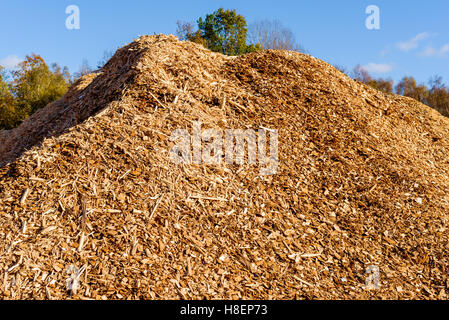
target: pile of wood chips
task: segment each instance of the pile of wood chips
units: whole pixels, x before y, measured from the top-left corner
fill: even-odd
[[[6,299],[402,299],[446,299],[449,292],[448,226],[449,214],[449,121],[435,111],[411,99],[382,93],[354,81],[323,61],[295,52],[269,50],[237,57],[228,57],[171,36],[142,36],[118,51],[101,72],[84,77],[74,85],[64,98],[39,111],[17,128],[0,134],[0,297]],[[276,175],[261,176],[257,165],[200,165],[176,164],[170,161],[171,135],[176,128],[192,131],[193,121],[201,121],[204,128],[237,129],[271,128],[279,131],[279,166]],[[374,266],[379,268],[380,286],[367,286],[371,275]]]

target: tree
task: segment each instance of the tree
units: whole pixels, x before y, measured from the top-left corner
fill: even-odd
[[[365,69],[359,64],[353,69],[352,76],[355,80],[365,83],[367,83],[372,80],[372,78],[368,71]]]
[[[192,23],[179,20],[177,22],[177,27],[176,34],[181,41],[190,41],[192,37],[195,33],[193,24]]]
[[[261,20],[263,21],[258,21],[250,25],[249,30],[249,36],[251,43],[259,44],[264,49],[289,50],[301,52],[304,52],[304,49],[297,43],[294,35],[292,31],[284,26],[279,20]]]
[[[12,72],[12,81],[10,85],[11,91],[16,101],[17,111],[21,120],[23,120],[30,115],[39,109],[44,107],[48,104],[62,97],[67,90],[69,84],[66,78],[69,76],[67,67],[62,72],[58,64],[53,64],[52,71],[39,55],[33,54],[26,57],[25,61],[19,64],[19,69]]]
[[[391,79],[387,79],[379,78],[377,79],[372,77],[367,70],[360,65],[357,65],[353,70],[352,75],[355,80],[359,81],[368,85],[380,91],[387,93],[392,93],[393,91],[394,81]]]
[[[372,79],[366,83],[368,85],[380,91],[387,93],[391,93],[393,92],[393,88],[394,82],[392,79],[387,79],[380,78],[376,79]]]
[[[57,63],[53,63],[51,68],[53,73],[59,77],[60,76],[62,76],[65,81],[69,84],[71,84],[72,78],[72,77],[67,66],[63,66],[65,67],[62,69],[60,67]]]
[[[106,49],[103,53],[103,55],[102,59],[98,61],[97,66],[98,69],[102,69],[106,64],[113,56],[114,55],[113,51],[107,50]],[[86,69],[88,69],[89,68],[88,63],[86,63],[87,67]]]
[[[74,74],[74,80],[76,80],[84,76],[93,72],[92,68],[91,68],[87,59],[83,59],[82,63],[80,67],[79,71]]]
[[[17,123],[19,121],[13,96],[10,91],[9,87],[5,79],[5,74],[4,70],[2,66],[0,66],[0,130],[13,128]]]
[[[259,51],[263,50],[263,47],[258,43],[254,44],[252,44],[248,45],[246,49],[246,53],[258,52]]]
[[[335,68],[341,72],[341,73],[348,74],[348,72],[345,66],[341,65],[333,65],[334,67]]]
[[[201,33],[201,38],[203,38],[207,46],[210,50],[228,55],[240,55],[248,52],[247,42],[247,24],[245,18],[241,15],[237,14],[236,10],[225,10],[221,8],[214,13],[206,15],[205,19],[201,18],[198,21],[198,27]]]
[[[395,89],[397,94],[413,98],[423,103],[427,103],[428,92],[428,88],[424,85],[417,85],[416,81],[413,77],[409,77],[405,76],[398,84]]]
[[[444,115],[449,117],[449,88],[445,86],[441,77],[439,76],[434,76],[429,82],[430,88],[427,100],[429,105]]]
[[[194,27],[191,23],[187,22],[179,21],[178,19],[177,24],[177,29],[176,33],[180,41],[189,41],[203,45],[205,47],[207,47],[207,43],[205,39],[202,37],[202,32],[198,28],[195,32]]]
[[[260,43],[247,44],[247,38],[248,32],[246,20],[242,15],[237,14],[236,10],[226,10],[220,7],[216,12],[209,14],[204,18],[199,18],[197,21],[198,28],[196,30],[193,24],[189,22],[177,21],[177,27],[176,34],[181,41],[191,41],[202,45],[212,51],[219,52],[228,55],[239,55],[247,53],[259,51],[263,49]]]
[[[443,78],[440,76],[436,75],[430,79],[429,82],[430,90],[432,91],[444,89],[448,89],[443,82]]]

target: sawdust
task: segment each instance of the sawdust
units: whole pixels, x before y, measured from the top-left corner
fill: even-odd
[[[285,51],[265,51],[238,57],[229,57],[209,51],[198,45],[162,35],[142,37],[119,50],[100,73],[83,77],[65,97],[36,113],[19,127],[0,135],[0,297],[7,299],[296,299],[446,299],[448,292],[448,175],[449,121],[435,111],[411,99],[384,94],[352,80],[324,62],[307,55]],[[193,121],[201,121],[205,128],[271,128],[279,131],[279,167],[276,175],[261,177],[255,165],[176,165],[170,161],[171,133],[178,128],[191,130]],[[379,287],[368,290],[366,281],[372,266],[379,266]]]

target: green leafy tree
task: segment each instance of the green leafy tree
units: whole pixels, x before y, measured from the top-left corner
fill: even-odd
[[[221,8],[211,14],[207,14],[205,18],[199,18],[197,22],[198,26],[196,30],[193,24],[189,22],[177,21],[177,29],[176,34],[181,41],[191,41],[202,45],[212,51],[219,52],[228,55],[239,55],[259,51],[263,49],[263,45],[257,41],[248,45],[247,42],[248,32],[247,23],[244,17],[236,12],[236,10],[226,10]]]
[[[220,8],[214,13],[206,15],[205,19],[201,18],[198,21],[198,26],[201,33],[201,38],[205,40],[206,45],[210,50],[228,55],[239,55],[247,53],[249,51],[254,51],[256,47],[255,46],[249,47],[247,44],[247,24],[245,18],[234,10],[227,10]]]
[[[263,50],[263,46],[259,43],[255,43],[257,44],[252,44],[248,45],[246,49],[246,53],[248,53],[255,52]]]
[[[52,65],[52,71],[45,62],[43,58],[35,54],[26,57],[25,61],[19,64],[19,69],[12,72],[12,81],[10,86],[13,95],[16,101],[17,109],[22,121],[30,115],[39,109],[44,107],[48,104],[60,98],[64,95],[68,88],[69,83],[67,79],[71,78],[66,67],[63,71],[57,64]]]
[[[14,98],[10,91],[8,84],[5,80],[5,73],[3,67],[0,66],[0,130],[13,128],[18,123],[19,119],[16,108]]]

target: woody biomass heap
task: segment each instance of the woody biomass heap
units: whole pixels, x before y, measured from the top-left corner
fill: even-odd
[[[352,80],[323,61],[295,52],[269,50],[237,57],[228,57],[188,42],[179,42],[174,36],[143,36],[120,49],[101,71],[80,79],[62,99],[37,112],[18,128],[0,133],[0,297],[7,299],[41,298],[108,299],[241,299],[361,299],[445,299],[448,293],[449,121],[435,111],[411,99],[382,93]],[[257,164],[234,165],[176,164],[170,161],[171,133],[177,129],[192,130],[193,121],[201,121],[204,128],[233,129],[273,129],[279,131],[279,164],[277,174],[261,176]],[[380,288],[367,289],[366,280],[373,265],[380,269]]]

